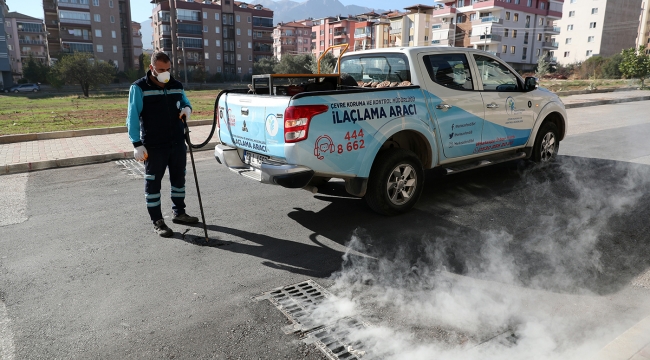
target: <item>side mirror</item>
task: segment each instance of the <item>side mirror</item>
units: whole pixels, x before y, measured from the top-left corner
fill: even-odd
[[[538,79],[535,77],[526,77],[525,79],[524,90],[527,91],[532,91],[536,89],[538,85]]]

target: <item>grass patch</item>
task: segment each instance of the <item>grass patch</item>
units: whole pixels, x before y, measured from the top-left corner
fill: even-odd
[[[70,95],[57,96],[55,92],[48,93],[0,95],[0,102],[2,106],[0,110],[0,135],[18,134],[85,129],[104,127],[125,126],[128,103],[128,92],[103,95],[95,95],[88,98]],[[214,102],[220,90],[190,90],[185,93],[192,104],[193,109],[192,120],[212,119]]]
[[[594,80],[554,80],[544,79],[540,81],[540,86],[555,92],[563,91],[603,89],[623,88],[636,86],[635,80],[606,79]]]

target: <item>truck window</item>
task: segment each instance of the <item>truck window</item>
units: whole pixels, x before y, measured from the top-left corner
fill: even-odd
[[[411,81],[411,77],[409,63],[407,57],[403,54],[394,53],[396,54],[375,54],[352,56],[346,56],[341,61],[341,72],[346,73],[353,77],[355,81],[380,81],[378,82],[387,81],[394,82]]]
[[[473,90],[473,86],[469,64],[465,54],[440,54],[436,55],[428,55],[423,58],[425,66],[432,81],[438,84],[452,89],[461,90]]]
[[[507,67],[495,59],[486,56],[474,54],[474,56],[480,75],[484,91],[521,91],[521,89],[517,76],[510,71]]]

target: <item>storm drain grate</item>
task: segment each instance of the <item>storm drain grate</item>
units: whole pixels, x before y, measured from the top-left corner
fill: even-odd
[[[145,174],[145,169],[143,163],[135,160],[136,159],[129,159],[127,160],[119,160],[115,163],[122,167],[123,167],[127,174],[139,178],[143,178]]]
[[[292,324],[282,329],[287,334],[295,333],[302,337],[304,342],[308,344],[313,344],[331,360],[352,360],[362,358],[367,359],[372,357],[366,356],[366,351],[362,343],[351,341],[347,336],[356,330],[369,327],[363,320],[351,317],[329,319],[326,323],[320,322],[312,318],[314,309],[326,299],[334,295],[312,280],[308,280],[303,282],[274,289],[253,299],[257,301],[268,300],[290,320]]]
[[[305,334],[304,342],[308,344],[312,343],[327,356],[331,359],[336,360],[340,359],[345,360],[353,360],[363,358],[364,360],[373,358],[369,353],[362,342],[350,340],[349,335],[354,331],[361,330],[368,327],[366,323],[359,319],[350,317],[347,317],[336,321],[334,325],[328,325],[309,332]]]

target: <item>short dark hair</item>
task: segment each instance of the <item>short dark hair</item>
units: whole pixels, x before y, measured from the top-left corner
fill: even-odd
[[[151,65],[156,65],[154,64],[158,61],[162,61],[166,63],[171,62],[171,61],[168,55],[165,53],[161,51],[154,51],[151,56]]]

